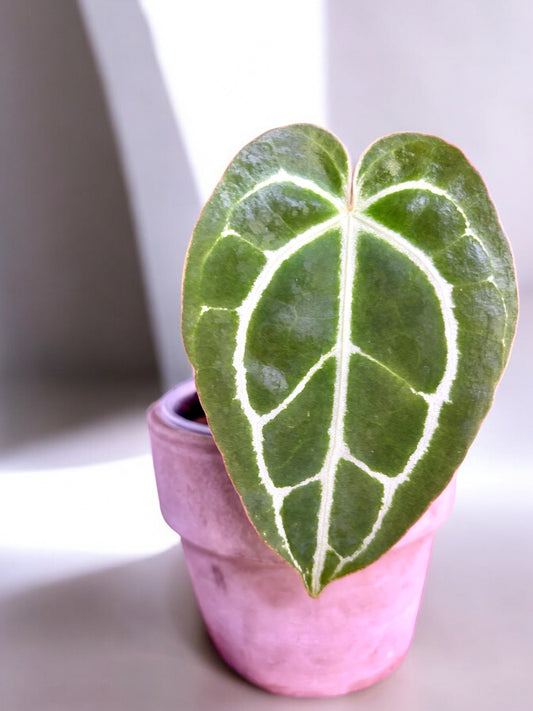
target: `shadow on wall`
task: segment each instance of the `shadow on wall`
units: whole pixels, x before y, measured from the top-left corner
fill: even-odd
[[[0,375],[11,378],[37,376],[89,376],[108,375],[156,377],[156,366],[129,212],[106,106],[78,10],[70,0],[39,4],[28,0],[7,0],[0,5],[0,92],[3,100],[0,121],[1,166],[0,175]]]
[[[187,245],[200,209],[200,202],[182,137],[174,115],[156,56],[150,31],[138,2],[110,3],[106,0],[77,0],[96,56],[111,113],[131,203],[156,350],[163,386],[168,387],[190,375],[190,367],[185,356],[180,334],[180,311],[181,275]],[[216,131],[216,115],[213,115],[213,131]]]
[[[43,6],[27,0],[7,0],[0,5],[0,90],[3,102],[0,117],[0,363],[0,450],[121,409],[149,402],[158,396],[158,375],[166,386],[189,374],[180,338],[180,276],[188,240],[200,207],[181,140],[154,55],[149,31],[137,3],[73,2],[62,0]],[[79,397],[90,390],[90,399]]]

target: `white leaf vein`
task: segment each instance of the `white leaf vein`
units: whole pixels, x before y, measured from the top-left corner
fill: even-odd
[[[307,230],[276,250],[269,253],[266,262],[248,294],[237,309],[239,319],[236,337],[236,345],[233,358],[233,366],[235,370],[236,396],[252,428],[252,445],[256,455],[259,477],[273,501],[274,513],[276,528],[285,545],[292,562],[297,569],[302,569],[291,552],[281,517],[281,508],[288,490],[276,487],[269,474],[264,455],[263,444],[263,434],[264,422],[251,405],[247,390],[245,359],[246,337],[252,315],[264,292],[283,263],[300,249],[339,225],[340,217],[336,216]]]
[[[464,211],[445,192],[424,181],[411,181],[381,191],[364,202],[358,201],[354,212],[350,212],[342,201],[323,190],[313,182],[282,170],[252,188],[241,200],[274,183],[290,182],[310,190],[333,203],[340,214],[301,233],[279,248],[265,253],[266,262],[248,294],[237,310],[239,318],[233,362],[236,381],[236,395],[252,428],[252,437],[260,478],[273,502],[276,528],[283,541],[293,565],[301,571],[301,567],[291,551],[281,516],[283,501],[290,492],[313,481],[321,481],[321,498],[318,520],[317,543],[313,560],[311,589],[316,595],[321,587],[321,577],[327,552],[333,550],[329,542],[335,475],[339,462],[343,459],[352,463],[381,484],[383,492],[379,514],[369,534],[351,556],[341,557],[336,573],[362,553],[375,538],[392,503],[398,487],[406,481],[426,451],[437,428],[442,407],[448,400],[458,367],[457,322],[454,315],[453,288],[441,275],[429,256],[402,236],[361,213],[377,200],[388,194],[416,187],[444,196],[454,204],[462,215],[469,234],[470,228]],[[352,315],[352,286],[355,276],[358,231],[370,232],[409,258],[425,275],[435,292],[442,314],[447,353],[443,376],[434,394],[416,390],[402,378],[412,392],[423,397],[429,405],[421,437],[401,473],[393,478],[373,470],[351,453],[344,440],[344,422],[347,410],[347,388],[350,357],[357,353],[385,367],[352,343],[351,325]],[[259,415],[251,405],[247,390],[245,363],[246,338],[252,315],[264,292],[283,263],[303,247],[329,231],[340,226],[343,230],[341,261],[341,283],[337,334],[335,346],[320,357],[281,403],[266,414]],[[293,486],[275,486],[267,469],[263,447],[263,428],[288,407],[304,389],[312,377],[332,356],[337,360],[333,405],[329,431],[329,445],[321,471]]]

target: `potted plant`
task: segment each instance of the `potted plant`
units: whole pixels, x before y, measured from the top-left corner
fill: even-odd
[[[397,666],[407,651],[413,632],[435,528],[448,516],[453,502],[454,475],[488,410],[510,352],[517,318],[517,297],[512,254],[482,179],[458,149],[434,136],[401,132],[374,142],[351,171],[346,150],[334,135],[313,125],[301,124],[272,130],[253,141],[236,156],[201,213],[189,247],[183,286],[183,336],[196,381],[181,386],[152,407],[149,417],[155,468],[163,516],[180,534],[197,599],[213,641],[227,662],[244,676],[271,691],[302,696],[345,694],[379,680]]]

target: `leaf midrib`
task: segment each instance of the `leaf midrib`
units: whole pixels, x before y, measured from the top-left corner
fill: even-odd
[[[352,234],[352,213],[348,209],[341,219],[344,223],[342,233],[342,239],[339,320],[337,335],[337,366],[330,432],[330,446],[320,478],[322,485],[321,501],[318,518],[317,543],[313,563],[311,594],[317,596],[321,589],[321,575],[329,545],[329,530],[336,469],[341,458],[344,445],[344,421],[347,403],[347,384],[351,351],[352,289],[355,273],[357,244],[354,230]]]

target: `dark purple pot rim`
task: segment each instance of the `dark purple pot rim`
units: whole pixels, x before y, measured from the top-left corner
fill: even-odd
[[[167,392],[160,400],[160,413],[163,420],[170,426],[180,428],[188,431],[211,436],[211,432],[208,425],[185,417],[179,413],[187,411],[187,405],[197,398],[195,382],[191,379],[179,384]]]

